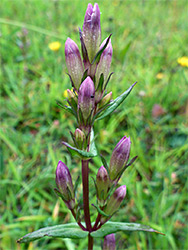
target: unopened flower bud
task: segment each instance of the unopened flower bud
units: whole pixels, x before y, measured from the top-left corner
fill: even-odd
[[[89,2],[86,12],[83,27],[83,37],[84,41],[88,54],[90,62],[91,63],[95,56],[99,48],[101,41],[101,35],[100,16],[100,11],[97,3],[94,4],[94,8]]]
[[[75,94],[73,93],[74,92],[68,89],[67,90],[67,95],[68,99],[74,98],[75,96]]]
[[[78,148],[82,149],[85,138],[85,135],[83,131],[78,128],[75,130],[75,131],[74,135],[76,143],[77,143]]]
[[[87,119],[90,115],[92,110],[93,110],[95,102],[95,90],[93,82],[90,77],[87,77],[82,83],[79,89],[78,96],[78,109],[80,109],[82,113],[84,120],[88,120]]]
[[[68,168],[63,162],[59,161],[56,170],[56,184],[60,193],[62,197],[62,198],[69,209],[73,209],[75,205],[75,197],[74,190],[72,182],[72,180],[70,172]]]
[[[103,250],[114,250],[116,249],[115,234],[110,234],[108,235],[107,235],[104,237]]]
[[[112,98],[112,92],[109,93],[103,97],[99,104],[99,108],[101,108],[105,106],[105,105],[109,103]]]
[[[107,199],[109,188],[110,181],[109,178],[106,168],[103,166],[101,166],[98,171],[96,178],[97,195],[97,198],[100,204],[100,205],[104,205],[106,199]]]
[[[95,101],[97,105],[101,100],[103,95],[103,91],[99,90],[98,89],[95,93]]]
[[[75,93],[71,90],[67,89],[66,94],[67,92],[68,101],[73,108],[76,109],[77,109],[77,105],[78,99]]]
[[[80,85],[83,75],[84,71],[82,62],[78,46],[77,45],[72,39],[68,38],[67,39],[65,43],[65,57],[68,70],[69,74],[70,75],[73,82],[75,88],[78,89]]]
[[[130,148],[131,144],[130,137],[128,139],[125,135],[118,143],[114,149],[112,153],[111,159],[110,160],[109,171],[109,175],[111,180],[115,180],[118,176],[118,175],[122,169],[123,169],[127,162],[129,158],[130,152]]]
[[[120,206],[126,194],[126,186],[124,185],[117,188],[108,201],[106,206],[104,210],[104,213],[108,214],[106,215],[112,216],[114,212],[116,212]],[[102,216],[100,221],[101,223],[102,224],[103,224],[110,218]]]
[[[111,38],[108,43],[107,47],[106,47],[101,55],[99,63],[97,67],[96,74],[95,73],[96,81],[96,88],[97,88],[101,74],[103,73],[104,77],[104,83],[106,83],[109,73],[112,59],[112,55],[113,51],[111,43]],[[109,38],[106,38],[103,42],[100,47],[100,49],[105,45],[106,41]]]

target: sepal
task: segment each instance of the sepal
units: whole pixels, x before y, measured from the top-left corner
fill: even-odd
[[[98,64],[100,60],[100,58],[103,52],[107,46],[109,42],[112,35],[111,33],[108,38],[107,37],[106,42],[102,48],[98,51],[93,60],[91,64],[96,64],[94,63]]]

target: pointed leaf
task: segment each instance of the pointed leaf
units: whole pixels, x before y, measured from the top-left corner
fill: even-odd
[[[102,48],[98,51],[93,60],[91,64],[93,65],[95,63],[99,63],[101,55],[107,46],[109,42],[110,38],[112,35],[113,34],[110,34],[106,41],[106,42]]]
[[[60,101],[56,100],[57,105],[63,109],[74,115],[75,115],[71,107],[69,106],[67,106],[61,103]]]
[[[97,206],[98,205],[92,204],[92,206],[96,208],[99,214],[103,215],[105,217],[111,217],[111,215],[108,215]]]
[[[100,229],[91,233],[91,236],[95,238],[101,238],[109,234],[115,233],[121,231],[125,232],[128,231],[140,231],[153,232],[158,233],[164,235],[164,234],[157,231],[153,229],[148,226],[135,223],[130,223],[112,222],[107,222],[107,223],[103,225]]]
[[[74,87],[75,89],[75,86],[71,76],[68,72],[67,74],[69,77],[73,88]]]
[[[102,163],[103,163],[103,165],[106,169],[109,175],[109,169],[107,163],[105,159],[102,155],[100,155]]]
[[[133,88],[137,82],[135,82],[130,88],[118,97],[113,101],[112,101],[107,109],[101,114],[99,116],[96,120],[98,120],[102,119],[112,113],[126,98],[130,93]]]
[[[80,180],[80,175],[79,175],[76,180],[74,186],[74,193],[76,193]]]
[[[56,238],[62,238],[81,239],[87,237],[88,233],[87,231],[83,231],[76,223],[68,223],[70,224],[58,225],[50,227],[46,227],[33,232],[28,234],[17,240],[17,243],[24,243],[29,242],[42,238],[46,236]]]
[[[88,69],[86,69],[84,73],[82,78],[81,83],[87,78],[88,74]]]
[[[58,196],[64,200],[65,200],[65,196],[64,198],[63,194],[61,194],[59,190],[56,188],[54,188],[54,190],[57,196]]]
[[[94,138],[95,140],[93,128],[91,131],[90,140],[90,151],[93,155],[97,156],[97,150],[95,145],[95,141]]]
[[[103,72],[100,76],[99,83],[96,91],[100,90],[102,93],[103,89],[104,77],[104,76]]]
[[[91,177],[94,183],[94,185],[97,193],[97,187],[95,179],[92,177]]]
[[[112,74],[111,72],[105,84],[104,89],[105,90],[107,86],[109,81],[110,81],[111,77],[114,73],[113,71]]]
[[[134,156],[136,157],[133,157],[127,165],[127,167],[132,165],[138,157],[139,156]]]
[[[74,147],[69,144],[65,142],[63,142],[63,143],[68,149],[73,156],[76,155],[80,157],[82,159],[89,159],[94,157],[98,155],[97,154],[96,148],[90,148],[92,149],[88,152],[83,150],[77,149],[79,148]]]
[[[79,28],[79,32],[80,36],[81,47],[83,59],[84,62],[89,62],[89,60],[87,50],[83,39],[83,35],[81,29],[82,28]]]
[[[122,175],[126,169],[134,163],[134,162],[138,157],[139,156],[134,156],[136,157],[133,157],[127,165],[126,164],[124,168],[123,166],[123,168],[119,173],[116,180],[116,183],[118,183]]]

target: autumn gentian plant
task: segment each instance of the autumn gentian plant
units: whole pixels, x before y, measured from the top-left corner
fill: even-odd
[[[88,237],[88,249],[93,250],[94,238],[104,238],[103,250],[116,249],[115,238],[115,233],[119,231],[139,231],[158,232],[148,226],[132,223],[110,222],[109,220],[119,208],[126,195],[126,185],[119,186],[118,183],[125,170],[136,160],[136,156],[129,161],[131,142],[130,138],[125,136],[119,141],[112,152],[109,165],[101,155],[101,159],[103,166],[98,166],[98,171],[94,179],[96,195],[96,204],[90,204],[89,197],[89,167],[90,159],[98,155],[95,145],[94,128],[95,122],[109,115],[124,101],[131,91],[136,83],[114,100],[112,100],[112,92],[107,91],[108,84],[111,77],[110,68],[113,51],[111,41],[111,34],[101,43],[100,11],[97,3],[93,5],[88,4],[82,30],[79,29],[82,57],[76,43],[68,37],[65,44],[65,57],[69,76],[72,88],[67,90],[67,96],[66,105],[60,102],[57,103],[64,109],[69,112],[76,118],[77,124],[76,130],[71,132],[73,142],[72,146],[66,142],[62,142],[68,149],[72,155],[79,156],[81,163],[81,178],[83,190],[83,205],[76,198],[78,181],[74,182],[68,167],[61,161],[58,162],[56,173],[56,180],[57,188],[55,191],[59,197],[63,200],[75,219],[76,223],[64,224],[44,228],[26,235],[22,238],[18,240],[19,243],[32,241],[46,236],[77,239]],[[95,206],[96,212],[96,217],[95,221],[91,221],[90,205]]]

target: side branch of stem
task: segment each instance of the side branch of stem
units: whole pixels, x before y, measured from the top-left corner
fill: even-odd
[[[83,231],[86,231],[86,229],[79,220],[78,222],[77,220],[77,223]],[[74,218],[76,221],[76,215],[74,210],[72,209],[71,211]]]

